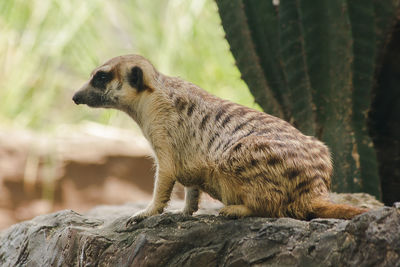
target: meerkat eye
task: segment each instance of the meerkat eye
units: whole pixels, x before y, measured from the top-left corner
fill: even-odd
[[[141,68],[136,66],[131,69],[130,73],[128,73],[128,80],[131,87],[136,88],[139,92],[144,90],[145,88],[143,78],[143,72]]]
[[[98,71],[94,76],[91,81],[91,85],[94,87],[101,89],[105,89],[108,82],[110,82],[113,78],[113,74],[110,72]]]

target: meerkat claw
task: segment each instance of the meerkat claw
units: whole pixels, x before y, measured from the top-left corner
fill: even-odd
[[[126,223],[126,227],[129,227],[135,224],[140,222],[141,221],[145,219],[146,218],[142,218],[135,216],[133,216],[129,218]]]
[[[186,216],[190,216],[194,214],[193,213],[197,210],[191,209],[186,209],[186,208],[181,211],[179,212]]]
[[[148,215],[147,212],[143,211],[144,212],[139,212],[135,214],[128,219],[126,223],[126,227],[128,227],[137,223],[138,223],[151,216],[152,215]]]

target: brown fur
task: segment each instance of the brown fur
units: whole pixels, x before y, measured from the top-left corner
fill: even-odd
[[[310,217],[329,218],[350,219],[358,215],[368,211],[368,209],[362,209],[348,205],[342,204],[337,204],[327,201],[314,201],[313,206],[313,214],[310,214]]]
[[[315,138],[304,135],[288,123],[278,118],[216,97],[209,94],[195,85],[178,78],[165,76],[157,71],[149,61],[138,55],[128,55],[112,59],[92,72],[92,77],[98,70],[114,72],[114,80],[109,82],[104,93],[92,87],[89,82],[73,96],[75,102],[97,107],[116,108],[129,114],[138,124],[153,148],[156,165],[156,178],[153,199],[147,209],[132,216],[128,223],[141,220],[149,216],[161,213],[169,200],[175,182],[179,182],[186,187],[186,205],[183,213],[191,214],[197,210],[199,195],[203,191],[227,205],[219,212],[223,215],[234,217],[254,216],[277,217],[289,216],[294,218],[303,219],[314,217],[350,218],[365,211],[351,206],[332,204],[328,199],[332,169],[331,157],[328,148]],[[146,90],[138,91],[127,83],[130,71],[135,65],[143,69],[143,79]]]

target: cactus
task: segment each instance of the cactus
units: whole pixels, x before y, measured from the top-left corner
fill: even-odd
[[[375,146],[372,140],[368,114],[373,100],[373,91],[376,85],[376,77],[381,67],[385,48],[393,30],[400,4],[400,0],[281,0],[276,7],[271,0],[260,1],[252,0],[216,0],[223,27],[237,65],[255,100],[266,112],[280,117],[290,122],[304,133],[316,136],[327,144],[331,149],[334,163],[333,190],[341,192],[367,192],[381,199],[379,172]]]

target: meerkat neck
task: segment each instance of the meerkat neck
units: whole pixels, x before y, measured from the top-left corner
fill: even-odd
[[[154,111],[157,112],[158,103],[160,99],[158,95],[159,90],[154,90],[156,91],[150,93],[146,91],[141,93],[136,99],[127,106],[122,108],[121,110],[128,114],[138,125],[141,129],[148,128],[146,125],[148,120],[152,118],[154,114]],[[152,85],[159,89],[163,87],[163,75],[158,74],[156,79],[154,80]]]
[[[175,115],[173,108],[166,98],[164,92],[158,88],[159,89],[149,93],[144,92],[142,96],[136,102],[131,104],[125,111],[129,116],[133,118],[141,129],[143,134],[151,145],[156,155],[161,151],[165,150],[168,145],[167,140],[167,134],[168,126]]]

